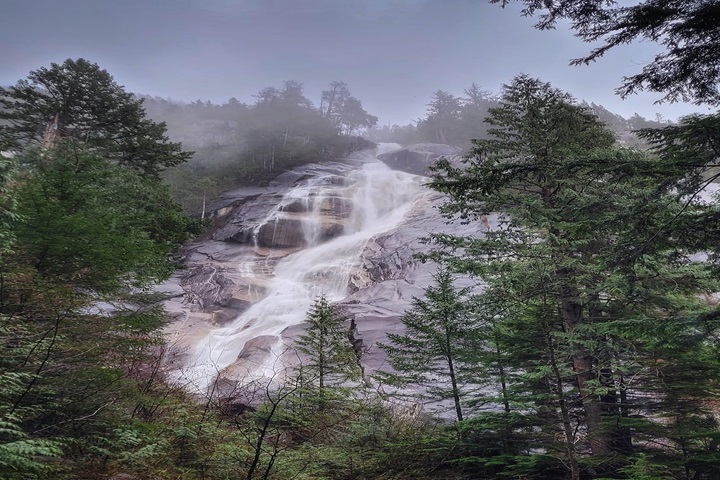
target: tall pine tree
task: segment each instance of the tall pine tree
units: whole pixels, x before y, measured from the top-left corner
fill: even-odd
[[[659,458],[668,452],[650,448],[647,440],[658,434],[667,442],[671,433],[659,431],[667,414],[678,424],[672,398],[699,407],[717,373],[716,361],[706,362],[717,329],[700,297],[714,288],[705,265],[689,262],[687,245],[669,225],[707,212],[711,207],[682,202],[671,187],[678,182],[656,157],[613,147],[614,138],[593,115],[574,103],[572,97],[530,77],[520,76],[504,89],[500,107],[490,110],[491,140],[476,140],[464,167],[455,167],[445,160],[438,163],[432,186],[451,196],[443,212],[466,221],[478,221],[482,215],[501,215],[500,227],[479,238],[437,237],[438,242],[450,248],[447,259],[458,269],[476,275],[486,283],[483,314],[494,321],[497,342],[512,367],[509,387],[517,410],[541,422],[528,452],[541,452],[557,467],[566,466],[569,479],[613,473],[642,448]],[[703,376],[679,374],[704,363]],[[670,362],[678,374],[669,382],[671,370],[656,367]],[[695,378],[696,388],[690,388],[689,376]]]

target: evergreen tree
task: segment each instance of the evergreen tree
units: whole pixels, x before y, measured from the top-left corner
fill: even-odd
[[[351,96],[350,92],[345,82],[333,81],[330,86],[331,88],[322,92],[321,97],[320,113],[335,126],[342,129],[346,135],[351,135],[357,130],[363,128],[369,128],[377,124],[378,118],[363,109],[361,101],[355,97]]]
[[[425,299],[414,298],[412,308],[406,312],[401,321],[406,330],[404,334],[387,333],[389,344],[379,344],[385,352],[393,371],[381,373],[380,378],[394,386],[418,388],[422,391],[418,396],[436,401],[452,400],[457,421],[462,421],[466,416],[465,410],[469,397],[477,402],[480,380],[477,363],[481,354],[480,327],[469,306],[468,289],[456,290],[453,284],[453,276],[447,268],[440,268],[434,276],[435,284],[425,289]]]
[[[12,341],[18,338],[18,330],[23,327],[17,325],[4,315],[0,315],[0,344],[3,354],[0,364],[0,480],[25,480],[41,478],[41,474],[49,475],[52,469],[40,459],[44,458],[56,458],[62,454],[61,442],[52,439],[32,438],[23,428],[23,422],[29,413],[25,408],[17,408],[16,400],[33,377],[32,373],[16,371],[16,365],[30,354],[30,349]]]
[[[149,348],[158,345],[163,314],[144,300],[147,286],[168,276],[174,268],[169,259],[179,245],[187,239],[195,226],[172,200],[157,173],[187,157],[178,144],[169,144],[164,136],[164,126],[145,119],[141,105],[95,65],[82,60],[70,61],[31,73],[30,79],[0,93],[2,125],[2,213],[0,217],[0,347],[3,351],[0,372],[3,393],[0,397],[0,471],[9,478],[46,478],[59,472],[38,466],[61,452],[69,462],[57,469],[82,468],[101,456],[110,457],[109,445],[119,445],[121,425],[142,408],[132,402],[138,388],[129,376],[136,366],[147,359]],[[97,313],[98,301],[120,302],[113,314]]]
[[[344,319],[323,293],[317,298],[307,314],[306,319],[307,326],[304,334],[300,336],[296,342],[296,349],[304,355],[301,367],[301,374],[305,382],[309,383],[311,389],[316,389],[321,398],[326,395],[328,391],[340,386],[349,380],[357,379],[360,373],[359,360],[350,340],[350,331]]]
[[[542,30],[554,28],[558,21],[565,19],[570,21],[571,27],[583,41],[602,44],[583,57],[573,60],[572,64],[587,64],[597,60],[613,48],[636,41],[651,41],[661,46],[661,51],[636,74],[624,78],[623,83],[617,90],[621,97],[645,90],[663,93],[665,101],[692,101],[699,104],[720,105],[720,92],[718,80],[720,76],[720,44],[717,40],[720,29],[720,11],[717,2],[702,0],[646,0],[635,4],[614,2],[599,2],[595,0],[560,0],[549,2],[542,0],[519,0],[525,5],[523,15],[540,17],[535,27]],[[510,0],[491,0],[491,3],[507,4]]]
[[[461,119],[462,106],[461,99],[445,91],[439,90],[434,93],[430,102],[427,106],[427,117],[418,123],[418,129],[423,133],[425,137],[436,143],[454,144],[463,143],[466,139],[458,139],[457,134],[462,118]]]
[[[156,175],[165,168],[182,163],[192,154],[182,151],[181,144],[169,142],[165,134],[165,125],[156,123],[146,118],[142,100],[137,100],[121,86],[116,83],[111,75],[97,65],[81,58],[77,60],[68,59],[62,64],[51,64],[50,68],[44,67],[30,73],[27,79],[21,80],[13,87],[0,88],[0,120],[4,121],[0,128],[0,137],[12,140],[17,147],[36,146],[49,147],[60,139],[74,139],[100,151],[107,157],[152,176]]]
[[[19,219],[16,209],[17,203],[14,178],[16,174],[17,167],[9,152],[3,152],[0,145],[0,259],[10,251],[15,237],[12,227]]]
[[[542,422],[528,448],[554,454],[573,480],[610,471],[640,447],[635,442],[657,433],[668,441],[672,433],[659,434],[657,417],[670,415],[677,426],[682,422],[670,400],[683,398],[686,412],[691,404],[698,408],[717,374],[717,361],[708,361],[718,327],[706,317],[710,309],[698,296],[715,288],[704,265],[687,262],[688,243],[666,226],[706,214],[710,207],[682,202],[674,189],[678,178],[655,157],[613,147],[613,137],[596,119],[567,95],[537,80],[521,76],[505,87],[500,107],[490,110],[491,140],[477,140],[464,168],[455,168],[446,161],[439,162],[432,185],[451,196],[443,212],[470,222],[502,211],[500,227],[474,239],[439,235],[436,240],[461,254],[447,257],[455,268],[476,275],[486,283],[482,314],[493,321],[495,338],[511,368],[508,388],[519,411]],[[661,353],[683,367],[670,383],[658,382],[652,368]],[[706,373],[701,377],[678,375],[684,369],[696,368],[702,363]],[[689,377],[695,377],[696,388],[690,388]],[[688,396],[671,393],[677,389]]]
[[[31,167],[19,176],[18,203],[17,211],[23,219],[13,225],[17,241],[15,262],[21,258],[42,276],[96,292],[116,292],[130,282],[137,286],[145,286],[169,275],[173,267],[167,259],[188,237],[192,223],[169,197],[167,190],[153,179],[145,178],[136,171],[107,161],[98,154],[72,141],[61,141],[53,149],[43,153],[33,150],[22,156],[22,161]]]

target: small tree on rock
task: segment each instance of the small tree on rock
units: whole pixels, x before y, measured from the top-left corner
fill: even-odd
[[[300,336],[296,343],[297,350],[306,357],[303,361],[302,374],[307,384],[322,397],[327,394],[329,388],[338,387],[343,383],[359,377],[360,371],[357,355],[350,341],[350,332],[345,320],[324,294],[317,298],[307,315],[306,320],[308,325],[304,334]]]
[[[395,372],[381,372],[380,377],[392,385],[400,387],[414,385],[426,390],[421,396],[435,400],[452,399],[458,422],[464,419],[463,403],[466,395],[477,387],[477,359],[481,352],[479,337],[480,327],[468,307],[468,289],[456,290],[453,284],[453,276],[449,270],[442,268],[434,275],[436,284],[425,289],[425,299],[415,298],[411,309],[406,312],[402,319],[406,332],[402,334],[388,334],[389,344],[379,344],[387,355],[390,365]]]

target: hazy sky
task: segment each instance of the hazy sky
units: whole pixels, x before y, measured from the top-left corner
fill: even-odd
[[[380,117],[381,124],[394,123],[404,124],[422,116],[433,92],[440,89],[459,95],[474,81],[486,90],[497,91],[517,73],[526,73],[549,82],[583,100],[597,103],[627,117],[636,112],[651,118],[658,112],[670,119],[695,111],[708,112],[706,108],[687,105],[653,105],[658,95],[635,96],[623,101],[613,93],[623,75],[634,73],[652,58],[655,46],[648,42],[617,50],[589,67],[569,67],[567,62],[590,49],[564,28],[548,32],[533,30],[533,19],[521,17],[517,5],[506,9],[477,0],[0,0],[0,84],[9,86],[31,70],[70,58],[84,57],[106,69],[129,91],[188,101],[200,99],[221,103],[232,97],[251,103],[253,94],[266,86],[281,86],[284,79],[303,82],[307,96],[317,104],[321,90],[334,80],[343,80],[368,111]]]

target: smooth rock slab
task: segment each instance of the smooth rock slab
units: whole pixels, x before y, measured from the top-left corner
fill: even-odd
[[[447,157],[452,163],[458,163],[463,153],[461,148],[443,144],[424,143],[404,147],[400,149],[378,155],[378,159],[382,161],[390,167],[394,169],[418,175],[428,176],[430,174],[429,167],[442,157]]]

